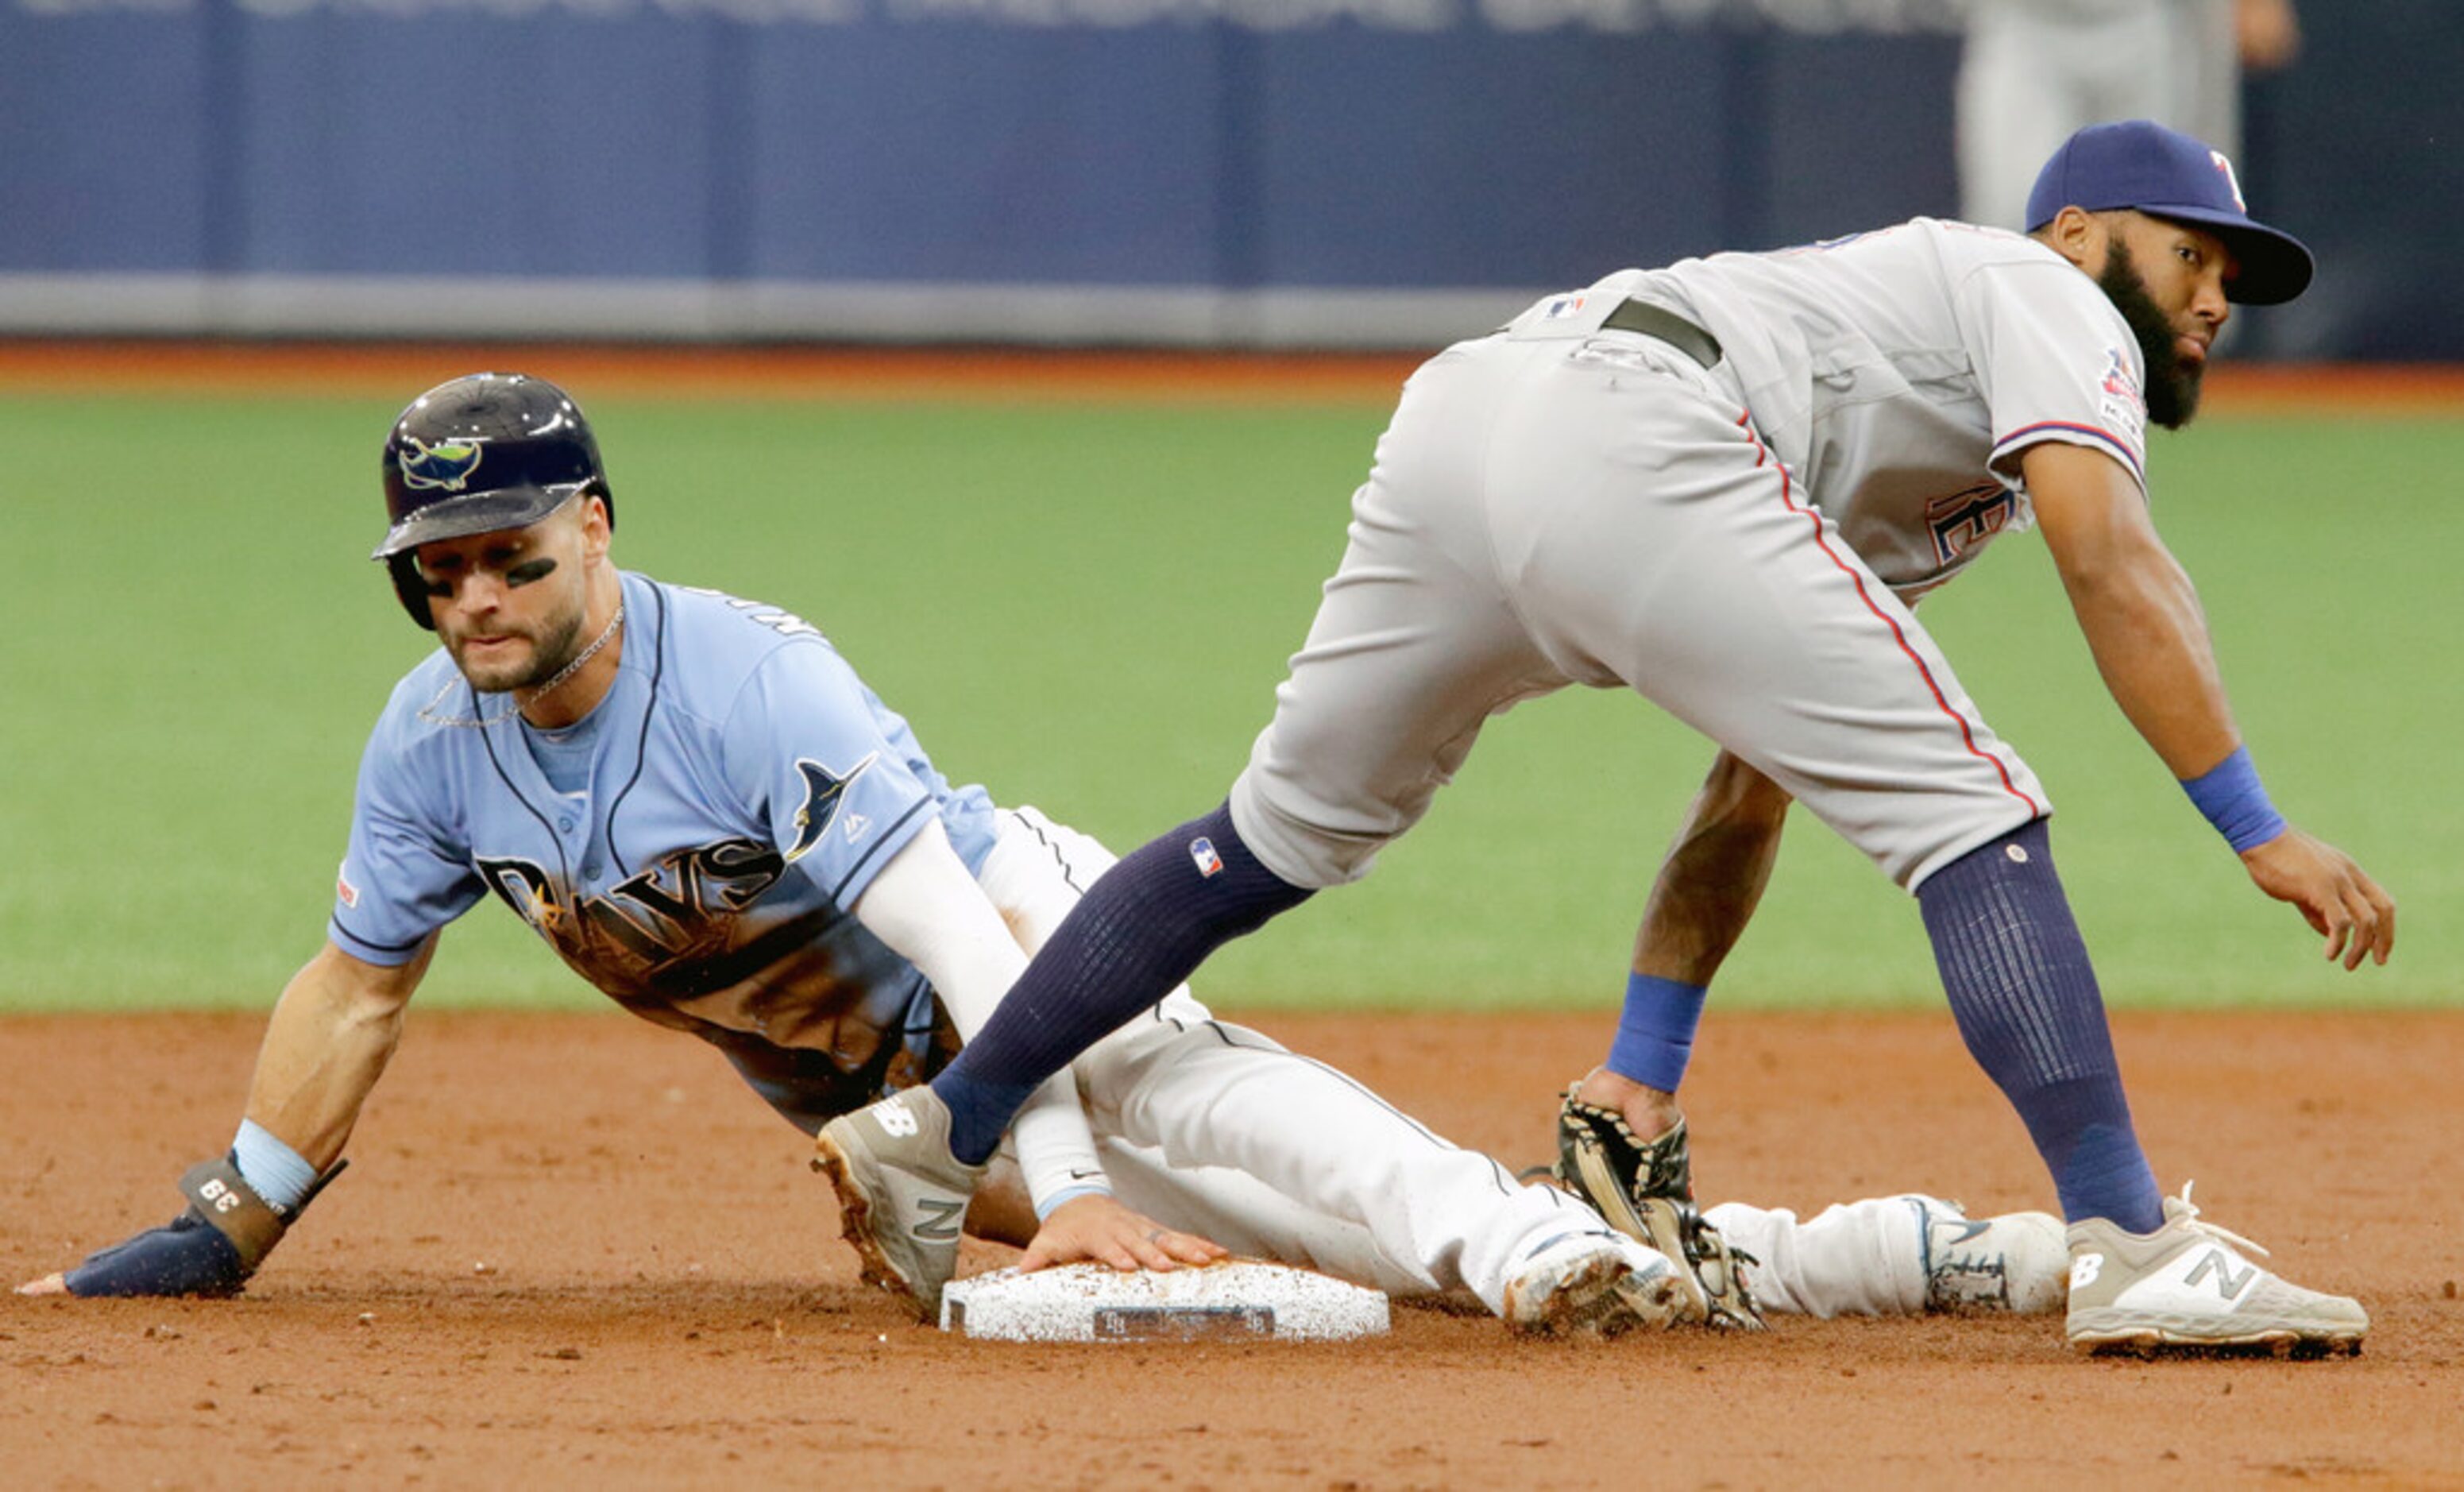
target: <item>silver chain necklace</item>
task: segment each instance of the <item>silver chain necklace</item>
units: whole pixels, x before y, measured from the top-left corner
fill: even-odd
[[[625,619],[625,609],[621,602],[609,622],[597,638],[545,683],[533,689],[513,691],[517,700],[517,708],[474,718],[451,716],[439,713],[438,709],[452,689],[451,685],[419,713],[419,717],[429,723],[447,727],[484,728],[519,715],[519,706],[538,701],[567,682],[616,636]]]

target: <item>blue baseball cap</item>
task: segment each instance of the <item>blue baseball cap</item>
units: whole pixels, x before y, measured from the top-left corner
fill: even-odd
[[[2311,281],[2315,265],[2309,249],[2289,234],[2250,218],[2229,158],[2197,140],[2146,120],[2082,127],[2056,151],[2036,179],[2028,201],[2027,227],[2032,232],[2051,222],[2066,205],[2091,211],[2127,208],[2213,231],[2238,260],[2238,274],[2227,286],[2228,299],[2249,304],[2277,304],[2298,297]]]

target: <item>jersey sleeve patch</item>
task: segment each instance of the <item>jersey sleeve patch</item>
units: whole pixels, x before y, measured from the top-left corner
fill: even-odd
[[[869,752],[845,772],[834,773],[824,764],[809,757],[798,757],[794,766],[803,781],[803,798],[792,820],[797,833],[784,858],[790,865],[810,852],[840,818],[848,784],[867,771],[880,758],[879,751]],[[869,825],[869,815],[849,809],[840,829],[849,844],[859,840]]]
[[[2119,347],[2107,347],[2106,367],[2100,384],[2100,411],[2104,424],[2123,433],[2135,445],[2144,447],[2147,415],[2145,396],[2131,362]]]
[[[1988,462],[1993,472],[2016,483],[2018,453],[2051,440],[2105,450],[2145,487],[2146,411],[2138,350],[2123,318],[2091,278],[2046,253],[2041,260],[1992,265],[1963,281],[1960,292],[1977,371],[1995,436]]]

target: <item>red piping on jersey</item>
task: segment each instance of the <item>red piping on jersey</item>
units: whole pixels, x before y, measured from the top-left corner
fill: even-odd
[[[2138,457],[2126,444],[2117,436],[2100,428],[2068,422],[2049,421],[2024,427],[2005,437],[1995,446],[1989,460],[1998,460],[2025,437],[2042,431],[2059,431],[2084,435],[2113,447],[2144,488],[2145,484],[2144,470]]]
[[[1850,580],[1866,609],[1888,628],[1901,651],[1915,666],[1943,713],[1957,724],[1967,753],[1992,766],[2005,790],[2027,805],[2033,818],[2044,817],[2044,809],[2015,785],[2005,764],[1977,746],[1969,723],[1948,701],[1922,656],[1910,646],[1900,624],[1875,603],[1862,577],[1856,568],[1846,564],[1832,546],[1820,513],[1794,500],[1792,478],[1786,465],[1771,455],[1758,432],[1751,427],[1749,414],[1741,414],[1736,423],[1755,447],[1757,470],[1768,460],[1780,476],[1782,502],[1792,511],[1804,515],[1813,525],[1817,545],[1837,569]]]

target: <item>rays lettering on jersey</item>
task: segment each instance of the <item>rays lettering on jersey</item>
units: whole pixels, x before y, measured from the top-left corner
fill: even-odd
[[[1926,517],[1937,562],[1947,565],[1978,548],[2005,526],[2015,510],[2015,497],[2002,483],[1988,481],[1952,494],[1933,499],[1927,504]]]
[[[784,872],[785,861],[768,845],[749,839],[732,839],[671,852],[654,866],[597,895],[582,897],[577,907],[561,897],[550,874],[536,862],[517,857],[480,857],[475,865],[488,887],[569,958],[593,963],[615,952],[628,976],[640,979],[679,959],[706,957],[730,946],[736,915],[764,893]]]
[[[822,637],[820,630],[793,614],[763,603],[750,602],[711,588],[680,586],[679,590],[718,600],[735,609],[747,614],[749,620],[790,637],[802,636]]]

